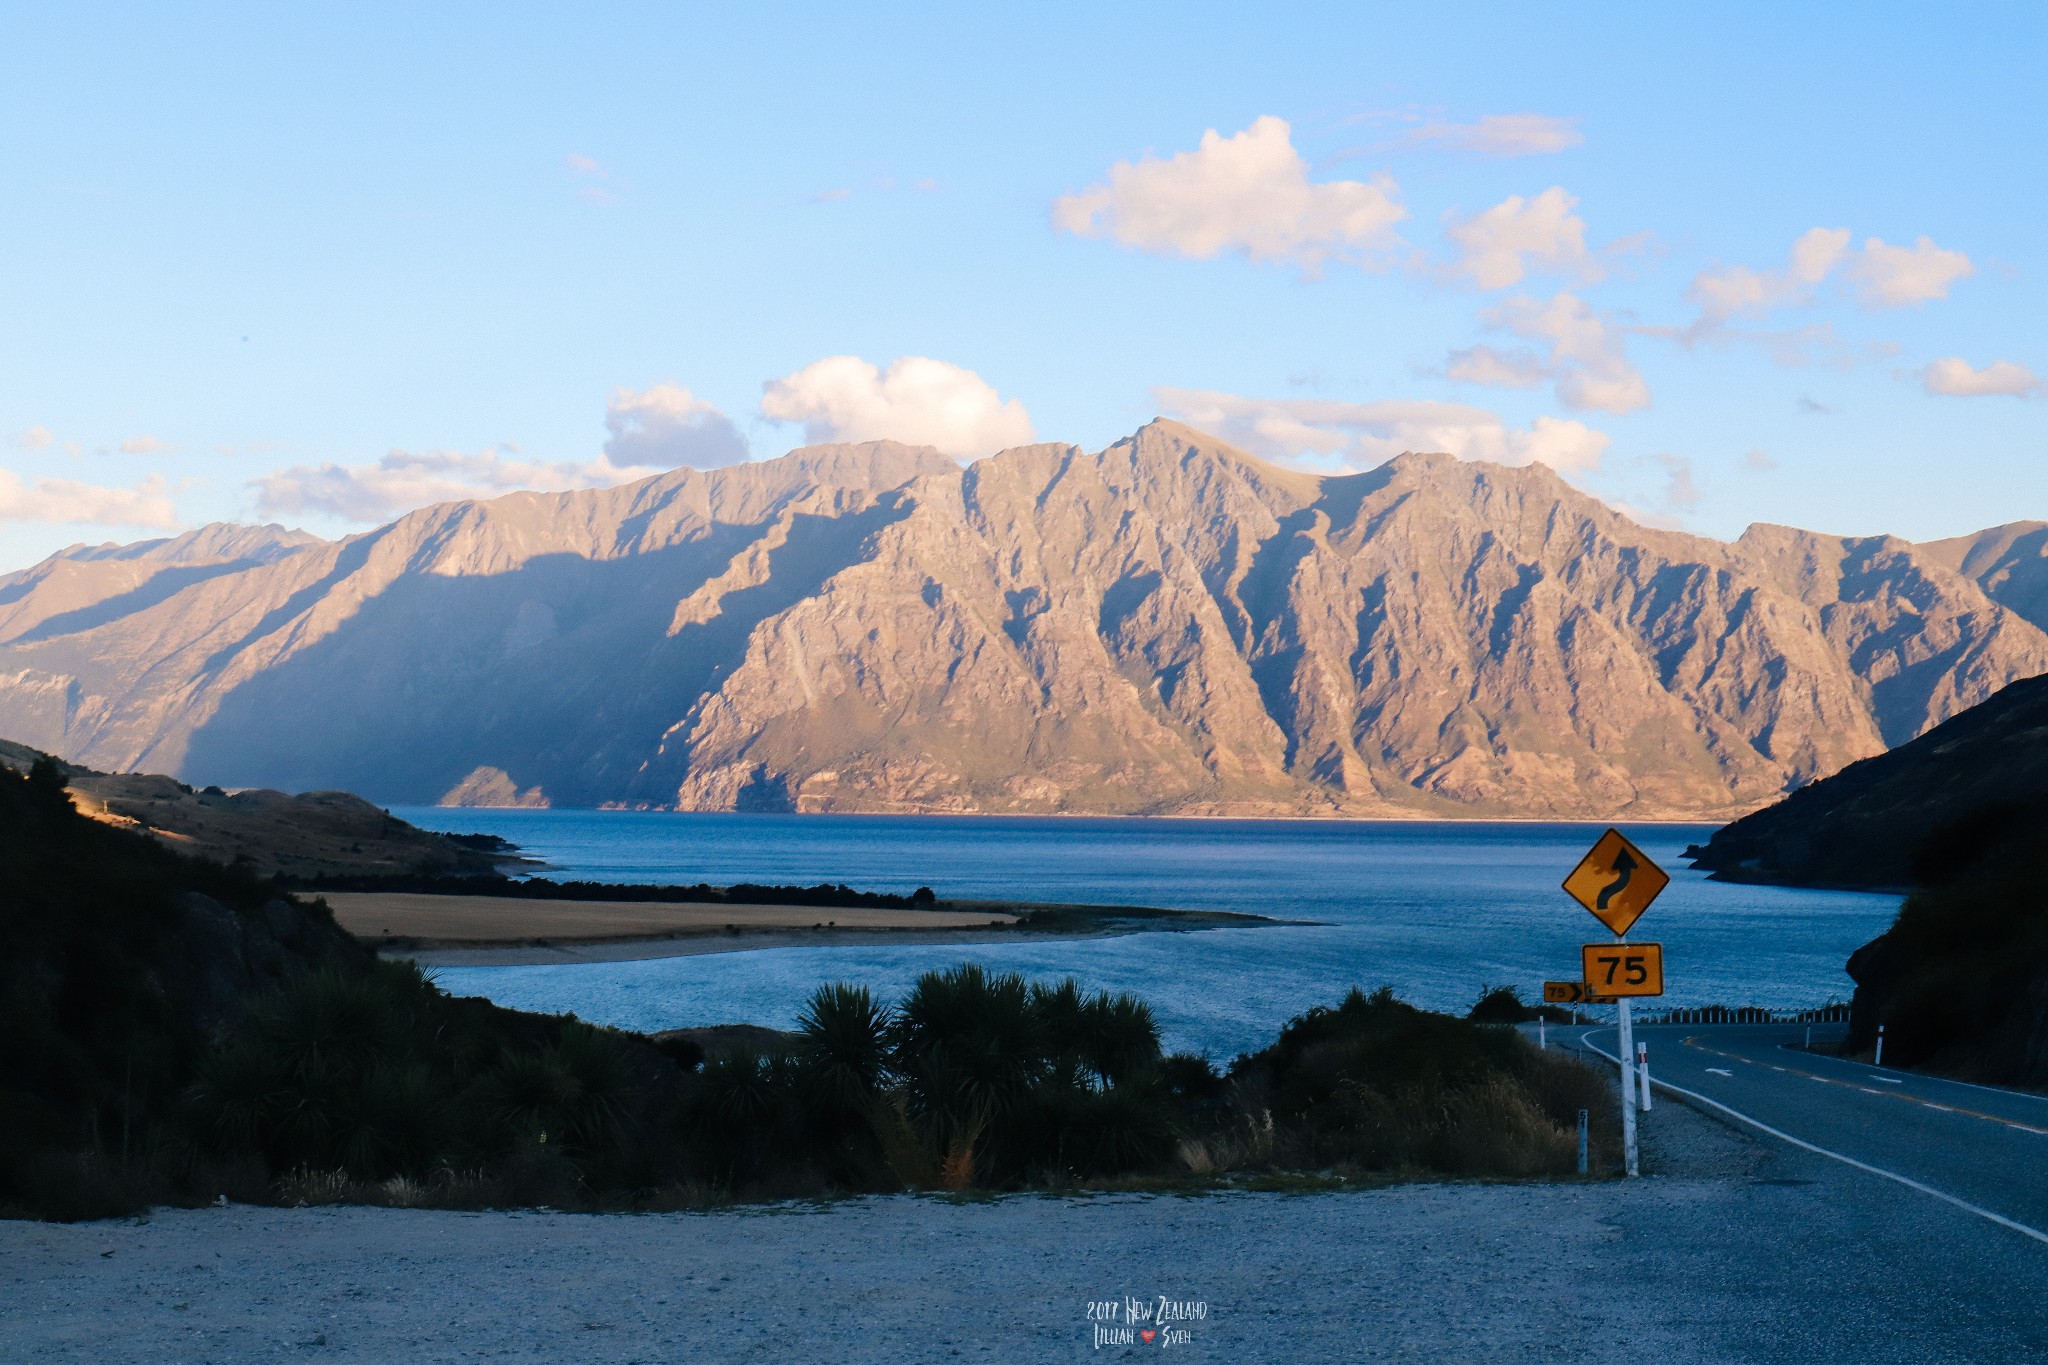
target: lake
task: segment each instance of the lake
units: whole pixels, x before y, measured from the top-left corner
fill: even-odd
[[[1390,986],[1415,1005],[1463,1012],[1487,985],[1514,984],[1533,996],[1544,979],[1577,978],[1580,945],[1607,935],[1558,885],[1605,826],[1563,823],[1288,821],[696,814],[657,812],[477,810],[397,807],[393,813],[429,829],[500,834],[551,865],[544,875],[621,882],[810,884],[841,881],[863,890],[907,892],[928,884],[940,895],[1228,910],[1319,922],[1313,925],[992,944],[787,948],[620,963],[437,969],[445,990],[642,1031],[738,1021],[786,1027],[819,982],[859,980],[893,1001],[924,971],[968,960],[1037,977],[1076,976],[1086,987],[1133,991],[1154,1006],[1167,1046],[1225,1058],[1267,1040],[1287,1018],[1357,987]],[[1631,936],[1664,944],[1668,994],[1659,1004],[1808,1006],[1849,998],[1846,956],[1890,925],[1896,896],[1721,884],[1685,868],[1680,850],[1712,833],[1705,825],[1624,825],[1624,831],[1674,877]]]

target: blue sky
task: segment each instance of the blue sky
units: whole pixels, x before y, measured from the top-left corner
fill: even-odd
[[[1409,445],[1558,465],[1578,484],[1653,522],[1729,537],[1753,520],[1924,539],[2048,513],[2048,261],[2040,148],[2048,128],[2048,11],[2037,5],[1414,6],[1244,7],[702,7],[64,6],[0,11],[0,569],[75,541],[128,540],[217,519],[274,519],[335,535],[443,496],[606,482],[652,468],[774,455],[811,439],[902,434],[968,457],[1029,436],[1099,447],[1164,411],[1311,469],[1361,468]]]

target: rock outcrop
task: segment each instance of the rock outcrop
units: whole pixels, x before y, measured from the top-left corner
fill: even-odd
[[[0,731],[99,767],[160,766],[195,782],[351,788],[385,801],[427,802],[482,790],[581,806],[890,811],[1729,817],[1916,735],[2018,678],[2048,671],[2048,639],[2024,602],[2001,606],[1956,553],[1759,526],[1732,544],[1640,526],[1540,467],[1510,468],[1415,453],[1363,474],[1320,478],[1275,467],[1164,420],[1096,454],[1057,444],[1012,449],[963,469],[933,451],[887,443],[820,447],[717,471],[678,470],[623,488],[439,505],[343,543],[303,545],[153,594],[146,587],[22,630],[0,623]],[[0,600],[29,604],[41,567],[0,580]]]

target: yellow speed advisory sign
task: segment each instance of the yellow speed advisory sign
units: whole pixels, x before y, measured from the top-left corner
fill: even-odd
[[[1563,882],[1563,889],[1614,933],[1624,935],[1669,883],[1669,876],[1617,830],[1609,828]],[[1589,975],[1587,982],[1598,986]]]
[[[1664,994],[1664,977],[1661,945],[1656,943],[1585,944],[1581,950],[1585,985],[1600,996],[1618,997],[1655,996]]]

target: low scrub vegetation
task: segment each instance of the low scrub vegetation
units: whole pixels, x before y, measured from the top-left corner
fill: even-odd
[[[1504,1029],[1414,1009],[1383,990],[1296,1018],[1273,1044],[1220,1072],[1202,1057],[1162,1054],[1152,1013],[1140,1000],[963,967],[928,974],[892,1008],[856,984],[827,985],[814,994],[788,1048],[728,1052],[703,1062],[629,1034],[444,996],[408,967],[381,963],[365,971],[319,971],[263,1001],[202,1064],[157,1152],[172,1185],[204,1198],[211,1179],[239,1198],[404,1205],[666,1208],[739,1200],[917,1189],[953,1191],[1235,1181],[1306,1175],[1326,1182],[1438,1177],[1525,1179],[1572,1174],[1577,1110],[1593,1111],[1604,1147],[1611,1102],[1603,1075]]]

